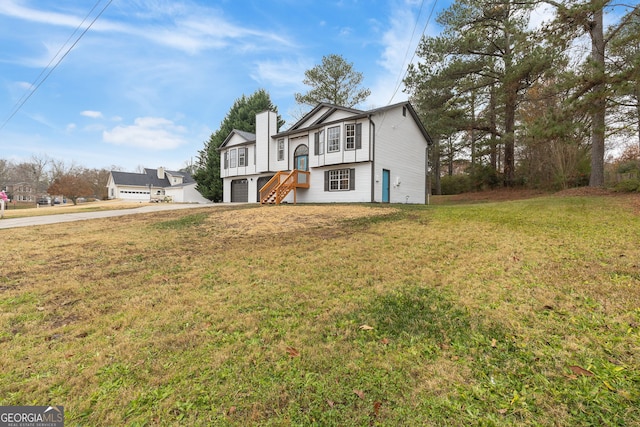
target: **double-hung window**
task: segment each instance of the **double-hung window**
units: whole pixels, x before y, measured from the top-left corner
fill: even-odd
[[[345,150],[354,150],[356,147],[356,143],[355,145],[356,140],[355,135],[356,137],[356,128],[355,124],[346,124],[345,127]]]
[[[355,189],[355,169],[350,169],[346,168],[344,169],[337,169],[333,170],[325,171],[325,191],[347,191]]]
[[[335,126],[337,127],[332,127],[328,129],[327,142],[327,152],[336,152],[340,150],[340,126]]]
[[[231,149],[229,152],[229,167],[231,168],[235,168],[237,165],[237,150],[235,149]]]
[[[285,154],[285,147],[284,140],[285,139],[281,138],[277,140],[277,160],[280,161],[284,160]]]
[[[315,133],[315,139],[314,143],[315,147],[314,151],[316,155],[320,155],[324,154],[324,143],[325,145],[324,136],[324,130],[319,130],[319,131]]]
[[[239,167],[243,167],[247,165],[246,158],[246,156],[247,148],[245,147],[238,149],[238,165]]]

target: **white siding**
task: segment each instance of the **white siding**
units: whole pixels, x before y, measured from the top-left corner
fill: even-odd
[[[309,149],[310,154],[309,161],[311,167],[318,167],[351,163],[363,162],[371,160],[370,151],[371,153],[371,139],[370,124],[369,120],[362,120],[356,121],[347,120],[343,123],[335,124],[313,130],[309,136]],[[361,124],[361,149],[345,150],[346,140],[345,124]],[[336,152],[327,152],[327,141],[328,129],[337,126],[340,128],[340,149]],[[324,153],[319,155],[315,153],[315,134],[321,130],[324,130]]]
[[[375,201],[382,202],[382,169],[390,170],[390,203],[407,203],[422,204],[426,203],[426,154],[427,144],[419,128],[408,112],[405,118],[402,113],[402,106],[384,113],[384,115],[374,118],[377,125],[375,145]],[[379,126],[382,122],[385,126]]]
[[[371,202],[371,163],[361,163],[359,164],[347,164],[324,168],[317,168],[310,172],[310,189],[298,189],[297,198],[297,202],[302,203],[336,203],[359,202],[364,203]],[[355,169],[355,189],[343,191],[324,191],[325,171],[335,169]],[[287,202],[293,203],[293,191],[286,199]]]
[[[299,125],[299,128],[302,129],[311,126],[325,114],[326,114],[329,108],[327,107],[321,107],[314,115],[310,116],[303,122]]]
[[[196,183],[182,186],[175,188],[165,188],[165,195],[171,197],[172,202],[181,203],[210,203],[212,202],[205,198],[196,190]]]
[[[220,160],[220,165],[221,177],[239,176],[256,173],[256,167],[255,163],[256,161],[255,150],[256,148],[254,144],[248,145],[245,144],[241,145],[236,145],[228,144],[226,149],[221,151]],[[238,166],[238,148],[247,148],[246,162],[246,166]],[[232,150],[236,150],[236,167],[231,168],[229,163],[225,169],[225,155],[230,156]]]
[[[277,114],[270,111],[265,111],[256,115],[256,172],[264,172],[269,170],[270,162],[272,161],[271,157],[277,155],[275,151],[270,151],[272,141],[271,136],[277,134]]]

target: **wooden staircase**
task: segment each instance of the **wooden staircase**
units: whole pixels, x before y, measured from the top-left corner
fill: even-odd
[[[280,204],[289,193],[293,190],[294,192],[294,203],[296,203],[297,191],[298,188],[309,188],[309,184],[310,172],[293,169],[291,172],[281,171],[277,172],[260,190],[260,204]]]

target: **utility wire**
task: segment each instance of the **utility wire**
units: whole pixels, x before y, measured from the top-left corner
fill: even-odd
[[[14,106],[10,114],[0,126],[1,131],[18,112],[22,107],[38,89],[63,60],[77,44],[109,6],[113,0],[109,0],[99,13],[95,17],[73,43],[58,60],[53,67],[49,68],[53,62],[75,34],[76,34],[96,8],[100,4],[102,0],[97,0],[97,1],[89,12],[82,21],[65,42],[43,70],[40,73],[31,85],[31,90],[21,97]],[[44,76],[38,83],[38,81],[44,74]],[[50,70],[46,72],[48,68]]]
[[[415,57],[420,43],[419,42],[414,50],[411,59],[407,64],[405,69],[405,63],[404,61],[402,65],[403,70],[400,71],[402,77],[397,80],[396,86],[392,95],[387,105],[390,105],[393,99],[396,95],[406,76],[408,72],[408,65],[412,63]],[[420,40],[426,31],[427,27],[430,22],[436,6],[438,0],[434,0],[431,10],[423,28]],[[415,29],[422,11],[422,8],[424,4],[424,0],[421,5],[419,14],[414,27],[410,41],[411,42],[415,33]],[[408,44],[407,49],[407,53],[405,53],[405,62],[410,47]]]

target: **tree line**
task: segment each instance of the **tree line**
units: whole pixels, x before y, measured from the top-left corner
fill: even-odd
[[[609,0],[571,0],[559,2],[551,0],[457,0],[436,19],[443,29],[439,36],[423,37],[417,51],[419,62],[409,67],[405,81],[410,98],[435,141],[431,154],[436,195],[442,191],[440,177],[453,174],[454,166],[463,165],[468,173],[468,189],[502,185],[508,186],[519,185],[553,188],[587,185],[597,187],[605,185],[605,141],[622,140],[632,147],[625,152],[626,157],[640,146],[640,7],[617,4]],[[531,26],[531,13],[543,3],[552,9],[553,18],[536,29]],[[605,30],[603,16],[608,16],[612,24]],[[580,49],[582,40],[587,40],[587,55]]]
[[[45,155],[33,155],[29,160],[16,163],[5,159],[0,159],[0,189],[6,191],[9,199],[19,202],[37,203],[37,199],[47,195],[58,196],[63,196],[75,204],[79,197],[102,199],[107,199],[107,183],[109,178],[110,170],[104,169],[91,169],[73,164],[68,164],[63,161],[52,159]],[[17,200],[18,195],[14,189],[18,185],[30,188],[29,194],[34,200]]]

